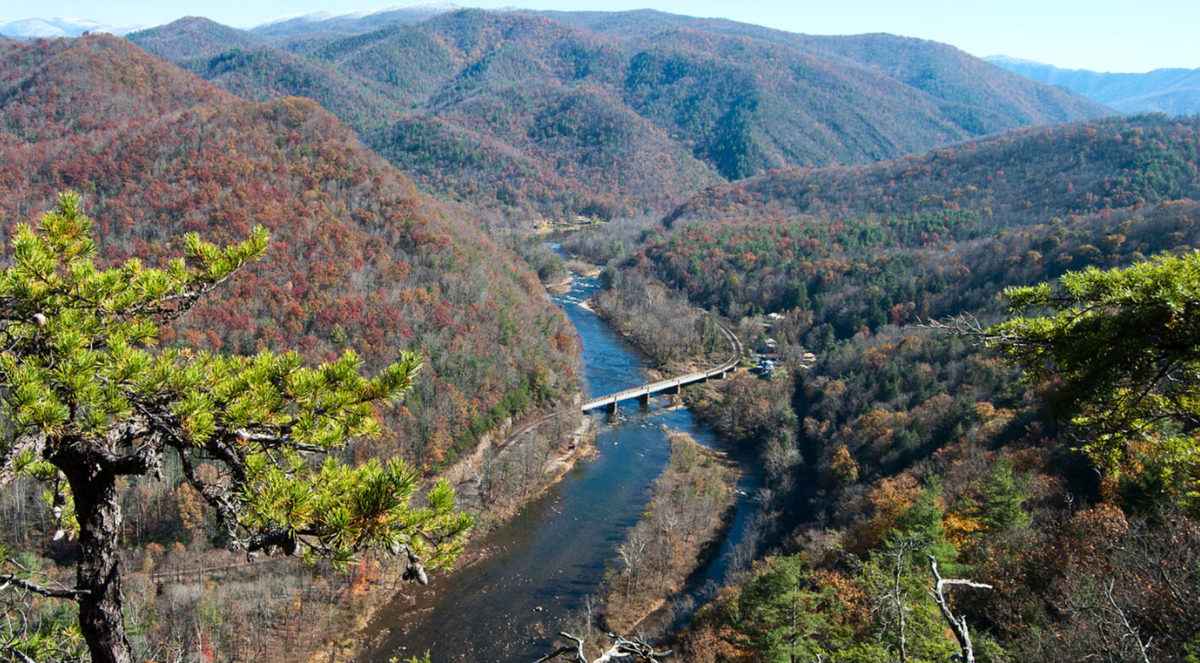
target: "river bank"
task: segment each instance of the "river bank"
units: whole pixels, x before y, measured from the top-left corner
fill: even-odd
[[[579,463],[594,455],[595,449],[590,442],[595,426],[591,418],[578,416],[579,424],[565,436],[558,430],[554,439],[538,435],[539,431],[567,413],[557,412],[532,418],[510,432],[503,427],[497,432],[504,436],[500,443],[492,444],[492,435],[483,436],[474,452],[461,458],[438,476],[452,482],[461,508],[473,512],[477,519],[476,529],[453,568],[436,572],[445,582],[455,582],[458,575],[479,564],[498,551],[498,547],[480,543],[490,531],[512,520],[524,505],[541,497]],[[413,586],[395,581],[403,569],[403,562],[390,558],[368,560],[368,564],[375,567],[374,581],[369,580],[342,606],[344,629],[337,630],[323,651],[314,652],[308,659],[310,663],[346,663],[360,657],[387,632],[368,634],[369,627],[381,609],[389,605],[412,602]],[[541,459],[537,481],[519,498],[488,501],[480,486],[488,468],[501,464],[512,465],[517,456],[540,444],[550,444],[551,454],[536,449],[536,456]]]
[[[687,579],[714,556],[733,523],[738,497],[736,489],[740,475],[738,466],[722,454],[699,444],[686,433],[667,430],[671,452],[668,466],[656,481],[650,505],[638,523],[629,532],[620,548],[617,572],[606,584],[601,609],[605,630],[625,635],[633,634],[652,615],[662,609],[685,588]]]

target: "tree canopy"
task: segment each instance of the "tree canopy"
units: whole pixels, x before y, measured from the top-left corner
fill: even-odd
[[[1102,470],[1117,474],[1130,458],[1141,464],[1149,462],[1194,501],[1200,472],[1195,459],[1197,428],[1200,424],[1200,252],[1181,255],[1165,254],[1123,269],[1102,270],[1094,267],[1064,275],[1057,286],[1048,283],[1005,290],[1011,311],[1048,314],[1014,317],[987,330],[987,342],[1025,370],[1028,379],[1036,383],[1059,382],[1053,401],[1054,408],[1083,430],[1081,447]]]
[[[25,591],[77,601],[81,631],[94,662],[132,660],[122,621],[119,561],[116,550],[122,519],[118,498],[119,477],[160,474],[166,456],[174,455],[189,483],[215,511],[226,529],[230,549],[324,557],[343,565],[358,551],[371,549],[409,556],[408,577],[424,580],[425,569],[451,563],[473,519],[455,512],[453,490],[442,481],[429,491],[425,508],[408,505],[418,486],[416,473],[400,460],[348,468],[332,458],[313,460],[378,429],[373,409],[400,400],[420,367],[420,357],[407,352],[372,379],[360,375],[361,359],[351,350],[332,363],[306,368],[296,353],[225,357],[180,347],[156,348],[160,330],[266,250],[268,235],[257,227],[246,241],[223,249],[189,234],[184,241],[185,255],[160,269],[148,268],[135,258],[104,270],[95,263],[90,219],[81,211],[79,195],[65,192],[36,228],[19,225],[12,239],[14,262],[0,277],[0,407],[5,425],[0,444],[0,489],[21,475],[49,483],[58,533],[77,537],[77,584],[73,589],[43,588],[9,573],[0,579]],[[15,653],[34,640],[16,638],[4,647]]]

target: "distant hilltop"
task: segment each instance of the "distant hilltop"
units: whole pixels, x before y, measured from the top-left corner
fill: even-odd
[[[278,37],[303,34],[315,31],[357,33],[396,24],[420,22],[439,15],[456,11],[462,8],[454,3],[438,0],[432,0],[427,2],[393,4],[379,9],[340,11],[320,11],[280,17],[250,28],[251,32]]]
[[[1116,110],[1126,113],[1161,112],[1171,115],[1190,115],[1200,113],[1200,69],[1165,68],[1143,73],[1115,73],[1065,69],[1034,61],[1000,55],[983,58],[988,61],[1007,70],[1030,79],[1048,84],[1067,88]]]
[[[257,30],[289,21],[299,21],[316,22],[337,19],[353,20],[365,18],[369,16],[403,11],[433,15],[457,10],[461,7],[453,3],[434,0],[429,2],[409,3],[397,3],[378,9],[352,10],[346,11],[316,11],[307,13],[282,16],[255,26],[252,30]]]
[[[47,39],[77,37],[86,32],[106,33],[121,36],[138,29],[149,27],[149,25],[113,26],[82,18],[27,18],[4,23],[0,23],[0,35],[18,39],[32,39],[43,38]]]
[[[391,4],[382,8],[342,11],[322,11],[282,16],[249,28],[251,32],[274,36],[287,36],[317,31],[357,33],[388,25],[419,22],[438,15],[459,10],[461,6],[442,0],[432,0],[425,2]],[[154,26],[150,24],[115,26],[84,18],[29,18],[0,23],[0,35],[17,39],[48,39],[77,37],[86,32],[113,34],[119,36]]]

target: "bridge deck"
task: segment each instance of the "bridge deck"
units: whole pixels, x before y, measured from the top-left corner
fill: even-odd
[[[602,406],[613,405],[620,401],[641,397],[647,397],[653,394],[676,388],[715,377],[723,377],[737,365],[742,355],[742,345],[735,335],[722,325],[717,325],[730,341],[734,351],[731,358],[716,368],[642,385],[586,401],[581,406],[582,411],[588,411]]]

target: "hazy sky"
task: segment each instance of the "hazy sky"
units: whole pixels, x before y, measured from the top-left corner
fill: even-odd
[[[1163,67],[1200,68],[1200,3],[1196,0],[792,0],[747,1],[743,0],[458,0],[457,5],[491,7],[514,5],[535,9],[582,10],[620,10],[650,8],[695,16],[722,17],[790,31],[817,34],[849,34],[883,32],[947,42],[977,56],[1004,54],[1069,68],[1137,72]],[[10,0],[0,3],[0,22],[33,17],[82,17],[113,25],[165,23],[185,15],[200,15],[234,27],[249,27],[283,15],[322,10],[370,9],[390,4],[388,0],[151,0],[47,0],[25,3]]]

